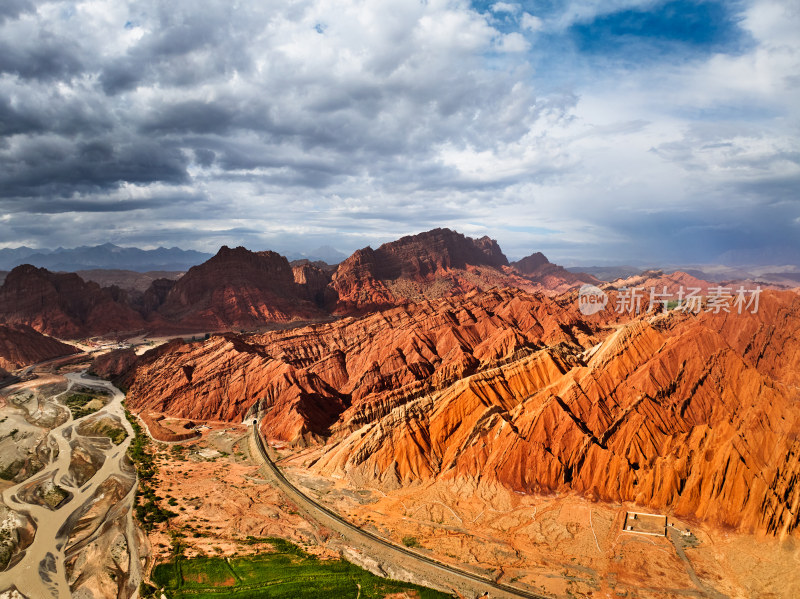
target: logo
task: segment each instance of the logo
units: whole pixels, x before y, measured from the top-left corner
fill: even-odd
[[[594,285],[586,284],[580,288],[578,300],[579,304],[579,309],[581,313],[588,316],[599,312],[605,308],[608,302],[608,297],[606,293]]]

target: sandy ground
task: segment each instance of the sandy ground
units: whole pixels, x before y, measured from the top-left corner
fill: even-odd
[[[356,488],[343,479],[324,479],[314,475],[305,467],[314,456],[313,451],[290,454],[284,450],[282,466],[289,477],[312,497],[368,530],[395,541],[418,544],[423,553],[508,584],[520,585],[552,596],[665,598],[672,597],[800,598],[800,543],[794,537],[784,541],[729,532],[667,516],[677,533],[665,536],[639,535],[623,530],[627,511],[653,512],[636,505],[592,502],[573,495],[530,496],[510,492],[505,489],[439,482],[388,492],[375,488]],[[290,539],[314,553],[332,557],[341,549],[329,530],[307,521],[290,501],[263,480],[258,460],[249,456],[247,426],[212,423],[199,440],[173,445],[155,443],[159,455],[156,493],[178,514],[169,527],[182,533],[187,555],[229,555],[268,550],[266,545],[248,542],[247,537],[277,536]],[[156,563],[170,556],[170,536],[164,527],[149,535]],[[691,536],[679,534],[689,528]]]
[[[284,451],[285,473],[311,496],[366,529],[398,542],[413,542],[435,558],[461,566],[508,584],[522,584],[539,592],[561,596],[662,598],[677,597],[800,598],[800,543],[796,536],[782,542],[770,537],[739,534],[668,516],[670,534],[663,536],[641,535],[623,530],[627,511],[655,512],[637,505],[594,502],[572,495],[531,496],[467,483],[437,482],[389,492],[374,488],[356,488],[343,479],[324,479],[314,475],[305,467],[315,455],[313,450],[292,455]],[[648,522],[642,529],[655,530],[654,521]]]
[[[157,495],[162,498],[161,505],[179,514],[170,521],[169,528],[162,525],[149,534],[154,564],[169,559],[171,552],[171,533],[177,531],[182,534],[187,556],[206,555],[230,555],[257,552],[270,549],[269,544],[254,542],[246,537],[262,538],[272,536],[290,539],[310,552],[323,557],[337,557],[336,553],[324,547],[330,532],[306,521],[291,502],[260,477],[260,463],[250,459],[248,446],[249,430],[245,425],[211,423],[200,439],[178,444],[152,442],[157,452],[158,474],[152,483]]]

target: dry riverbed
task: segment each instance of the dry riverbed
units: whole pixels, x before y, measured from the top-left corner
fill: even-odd
[[[123,395],[109,383],[88,377],[79,372],[70,372],[63,375],[42,373],[38,378],[4,388],[0,397],[0,472],[3,478],[0,489],[0,596],[36,599],[78,597],[82,599],[126,598],[134,596],[140,580],[141,559],[138,551],[144,541],[132,522],[135,474],[125,454],[133,433],[122,408]]]

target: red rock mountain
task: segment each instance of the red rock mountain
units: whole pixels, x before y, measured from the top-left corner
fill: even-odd
[[[123,376],[130,371],[136,365],[138,357],[133,349],[128,348],[126,349],[116,349],[100,355],[93,359],[91,369],[92,373],[103,378],[111,380],[116,384],[127,383],[122,385],[126,389],[129,383]]]
[[[15,268],[0,287],[0,323],[26,324],[41,332],[63,338],[74,338],[96,335],[122,335],[148,331],[152,334],[165,334],[258,327],[267,323],[327,319],[329,315],[317,304],[323,304],[330,275],[312,264],[292,269],[285,258],[272,252],[251,252],[243,248],[230,249],[224,246],[218,254],[203,264],[192,268],[177,281],[163,278],[153,280],[146,291],[124,290],[116,286],[101,288],[97,283],[85,281],[73,273],[55,273],[28,265]]]
[[[553,292],[562,293],[585,284],[600,285],[600,281],[592,275],[585,273],[573,273],[558,265],[552,264],[540,251],[511,264],[511,267],[521,275],[532,282],[538,284],[543,289]]]
[[[13,370],[57,357],[80,353],[79,349],[73,346],[44,335],[25,325],[0,325],[0,368],[7,370]]]
[[[125,304],[119,301],[113,289],[103,288],[92,282],[86,282],[74,273],[55,273],[28,265],[23,265],[11,270],[0,289],[0,323],[25,324],[39,331],[62,338],[76,338],[89,335],[110,334],[141,330],[144,324],[141,315]]]
[[[690,289],[700,289],[700,293],[705,294],[716,285],[703,280],[682,271],[677,271],[670,273],[665,273],[660,270],[650,270],[641,274],[622,279],[618,279],[610,283],[604,284],[603,287],[608,289],[639,288],[646,290],[654,289],[658,292],[663,292],[664,287],[670,295],[676,295],[682,288],[686,293]]]
[[[330,287],[333,292],[331,309],[338,314],[362,313],[395,305],[405,302],[461,295],[474,290],[484,290],[496,287],[516,287],[526,290],[534,290],[535,286],[509,269],[507,259],[495,241],[487,237],[473,239],[448,229],[435,229],[418,235],[408,236],[381,246],[375,250],[369,247],[359,250],[340,264],[333,276]]]
[[[200,330],[204,329],[215,330],[228,327],[253,327],[269,322],[286,322],[299,319],[310,320],[323,318],[328,315],[308,299],[308,293],[304,286],[295,282],[295,275],[286,258],[273,252],[252,252],[241,247],[231,249],[224,245],[215,256],[201,265],[193,267],[172,286],[157,312],[166,320],[187,329]]]
[[[270,434],[286,440],[297,441],[306,433],[325,435],[346,408],[375,410],[375,399],[397,392],[397,399],[444,385],[518,353],[530,353],[543,344],[585,344],[586,326],[569,310],[542,296],[517,295],[509,291],[476,295],[456,303],[440,300],[395,308],[360,319],[347,318],[333,323],[246,337],[234,335],[214,336],[204,343],[176,344],[166,351],[160,348],[144,355],[129,394],[129,404],[136,409],[175,412],[197,419],[240,419],[250,412],[268,411],[267,422],[276,425]],[[353,423],[353,416],[344,416],[344,421]]]
[[[800,295],[788,292],[764,292],[758,313],[657,314],[615,321],[614,311],[583,318],[570,304],[513,290],[410,304],[361,318],[248,337],[224,334],[196,344],[175,343],[144,358],[139,365],[127,400],[134,409],[162,411],[185,417],[233,420],[259,414],[265,435],[290,442],[325,442],[325,451],[314,467],[321,473],[392,487],[435,477],[468,488],[498,484],[523,493],[572,491],[603,500],[625,500],[740,529],[782,534],[798,531],[800,516],[800,406],[796,394],[800,376]]]
[[[461,296],[474,291],[508,288],[557,295],[573,290],[586,282],[598,283],[592,276],[572,273],[550,262],[539,252],[510,266],[496,242],[487,237],[473,239],[448,229],[436,229],[373,248],[359,250],[335,268],[305,261],[290,265],[285,258],[273,252],[252,252],[240,247],[232,249],[225,247],[205,263],[192,268],[177,280],[162,278],[153,280],[147,289],[102,288],[73,274],[60,274],[29,266],[16,267],[0,288],[0,322],[28,324],[39,331],[64,338],[98,335],[146,333],[158,335],[262,328],[271,323],[330,320],[331,316],[359,315],[411,302]],[[123,283],[131,278],[118,271],[108,276]]]

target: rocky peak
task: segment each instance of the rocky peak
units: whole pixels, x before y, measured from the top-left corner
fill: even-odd
[[[178,321],[181,326],[214,329],[256,325],[271,321],[286,321],[295,318],[312,318],[320,316],[316,307],[308,302],[305,290],[295,282],[295,274],[287,259],[278,253],[270,251],[253,252],[242,247],[230,248],[223,245],[216,255],[203,264],[193,267],[175,283],[159,309],[159,313],[169,320]]]
[[[386,279],[425,277],[441,270],[454,269],[465,269],[468,265],[500,267],[508,264],[507,259],[500,249],[496,241],[486,237],[476,240],[446,228],[439,228],[415,235],[403,237],[396,241],[384,244],[375,251],[376,261],[379,267],[379,278]]]
[[[260,273],[269,277],[286,281],[293,280],[293,274],[288,261],[284,256],[272,251],[265,251],[253,252],[241,246],[232,249],[227,246],[222,246],[216,255],[203,264],[194,267],[189,270],[182,280],[188,279],[190,274],[205,273],[216,273],[226,279],[232,279],[246,272],[253,275]]]
[[[95,283],[85,281],[75,273],[56,273],[29,265],[21,265],[11,271],[0,288],[0,318],[9,323],[26,324],[41,332],[67,338],[74,338],[82,335],[136,329],[141,325],[141,319],[132,309],[117,300],[113,290],[104,289]]]
[[[512,263],[512,266],[519,272],[523,274],[532,274],[538,272],[542,266],[550,264],[550,262],[544,254],[540,252],[536,252],[516,262]]]
[[[63,343],[51,337],[46,336],[25,325],[0,325],[0,368],[11,370],[56,357],[78,353],[78,349],[71,345]],[[0,372],[0,379],[4,377]]]

